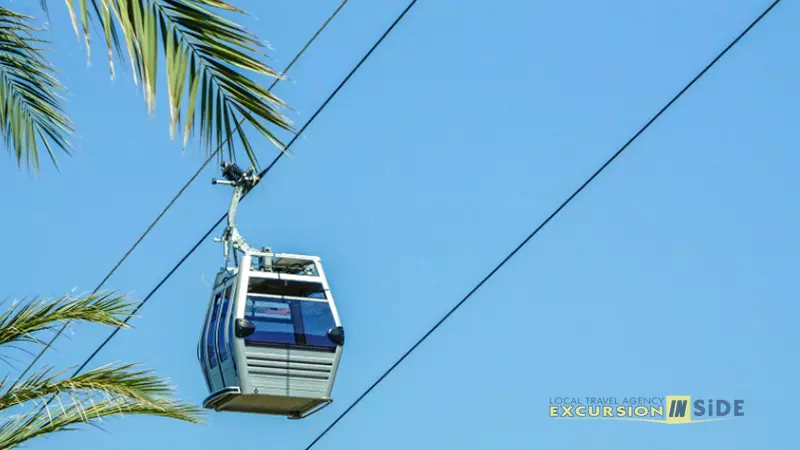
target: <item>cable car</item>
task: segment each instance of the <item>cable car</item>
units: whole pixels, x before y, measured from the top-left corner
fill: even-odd
[[[344,342],[344,331],[319,257],[272,252],[269,248],[257,249],[249,246],[237,231],[235,219],[238,202],[257,182],[258,178],[252,169],[244,173],[236,164],[222,162],[224,180],[212,180],[214,184],[232,185],[234,189],[228,216],[228,225],[219,241],[223,242],[226,263],[216,276],[198,346],[198,357],[210,394],[202,406],[217,411],[243,412],[286,416],[292,419],[304,418],[332,403],[331,394]],[[228,266],[232,255],[235,265]]]

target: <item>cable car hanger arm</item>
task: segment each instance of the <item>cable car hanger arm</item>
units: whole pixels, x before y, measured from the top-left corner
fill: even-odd
[[[238,250],[244,253],[256,250],[248,244],[238,231],[236,223],[236,215],[240,199],[252,189],[259,182],[259,177],[252,168],[245,172],[240,169],[235,163],[221,162],[223,176],[225,180],[212,179],[212,184],[216,185],[219,184],[229,185],[234,187],[227,217],[227,226],[220,238],[214,238],[215,242],[222,242],[224,245],[224,253],[226,262],[230,260],[231,250],[235,251]]]

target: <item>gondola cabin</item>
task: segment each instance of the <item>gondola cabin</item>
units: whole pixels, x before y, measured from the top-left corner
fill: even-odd
[[[293,418],[303,418],[329,404],[333,385],[344,342],[344,334],[319,257],[288,254],[276,254],[269,251],[245,251],[237,267],[222,269],[217,276],[208,307],[198,347],[198,356],[210,395],[204,402],[204,407],[216,410],[281,415]]]

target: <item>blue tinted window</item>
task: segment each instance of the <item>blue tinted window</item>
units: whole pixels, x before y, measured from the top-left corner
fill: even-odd
[[[201,338],[198,344],[198,355],[199,361],[203,375],[207,385],[210,390],[210,385],[206,368],[205,353],[205,346],[203,340],[205,333],[205,326],[201,331]]]
[[[231,288],[228,287],[222,300],[221,305],[218,338],[218,345],[220,361],[226,361],[230,355],[225,341],[224,334],[225,327],[229,321],[229,311]]]
[[[289,344],[296,344],[296,340],[292,309],[289,301],[271,298],[248,296],[245,311],[245,318],[255,325],[255,332],[247,337],[247,341],[266,343]]]
[[[202,368],[205,369],[206,367],[206,345],[207,327],[206,329],[207,324],[204,323],[204,325],[201,331],[201,335],[200,340],[198,344],[198,351],[200,363]]]
[[[307,346],[308,345],[330,347],[337,347],[328,337],[328,331],[335,326],[333,316],[330,307],[327,302],[307,301],[298,301],[302,312],[303,327]]]
[[[235,327],[234,323],[236,317],[235,296],[239,293],[235,291],[231,297],[230,302],[233,304],[227,320],[229,321],[228,334],[228,349],[230,354],[234,356],[234,348],[236,336],[235,335]],[[233,368],[236,375],[238,378],[238,369],[236,365],[237,362],[235,357],[232,357]]]
[[[255,325],[255,332],[246,338],[246,342],[255,343],[308,345],[318,347],[337,348],[335,344],[328,339],[328,331],[335,326],[332,312],[328,302],[299,300],[270,297],[248,296],[245,311],[245,318]]]
[[[215,337],[215,331],[217,326],[220,302],[220,294],[217,294],[214,300],[214,304],[211,311],[211,318],[208,325],[207,334],[207,350],[210,368],[214,369],[217,365],[217,359]]]

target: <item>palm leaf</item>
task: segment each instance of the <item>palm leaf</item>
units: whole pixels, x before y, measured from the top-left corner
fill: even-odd
[[[132,365],[102,367],[72,378],[60,379],[48,370],[32,375],[25,380],[6,389],[2,386],[3,391],[0,395],[0,411],[28,403],[42,403],[47,396],[56,395],[57,402],[46,402],[44,408],[37,408],[29,413],[9,418],[0,424],[0,449],[14,448],[33,438],[54,432],[71,430],[74,425],[82,423],[94,424],[104,417],[129,414],[157,416],[181,420],[193,423],[201,423],[202,409],[172,400],[173,390],[166,381],[147,372],[138,370]]]
[[[90,45],[87,25],[92,18],[97,19],[104,33],[109,55],[114,54],[113,36],[121,35],[127,58],[133,70],[134,83],[141,84],[147,106],[151,114],[155,111],[159,54],[163,50],[170,115],[170,130],[172,138],[179,127],[183,129],[184,147],[196,128],[201,142],[206,148],[226,146],[230,159],[235,160],[235,146],[231,133],[238,134],[250,163],[257,167],[257,158],[242,127],[232,125],[244,122],[283,150],[283,144],[273,131],[273,126],[287,131],[293,128],[281,111],[286,105],[254,79],[254,75],[280,77],[275,71],[257,59],[263,46],[256,37],[219,13],[242,14],[240,10],[221,0],[67,0],[75,30]],[[85,1],[92,1],[94,8],[84,6]],[[117,57],[124,57],[117,51]]]
[[[0,314],[0,345],[5,345],[16,342],[41,342],[35,335],[43,331],[49,331],[66,322],[73,321],[82,321],[118,327],[126,327],[124,320],[131,316],[134,305],[126,301],[125,296],[115,296],[107,294],[94,294],[77,298],[65,296],[54,301],[46,302],[36,300],[25,303],[18,307],[9,309]]]
[[[154,376],[150,372],[136,369],[136,365],[132,364],[125,365],[110,365],[102,367],[65,379],[59,379],[60,374],[51,374],[51,370],[47,369],[32,375],[7,389],[4,382],[0,382],[0,411],[32,401],[50,396],[66,393],[90,393],[95,391],[127,398],[142,403],[158,404],[159,398],[170,395],[172,391],[168,384],[163,380]]]
[[[18,166],[22,166],[24,162],[38,171],[39,167],[38,149],[40,145],[44,146],[56,166],[57,162],[53,149],[56,147],[69,154],[69,145],[66,138],[73,131],[71,122],[66,116],[59,93],[64,88],[53,76],[55,72],[48,60],[44,58],[39,45],[46,42],[34,36],[40,31],[31,26],[31,18],[16,13],[4,7],[0,7],[0,128],[7,148],[14,153]]]

